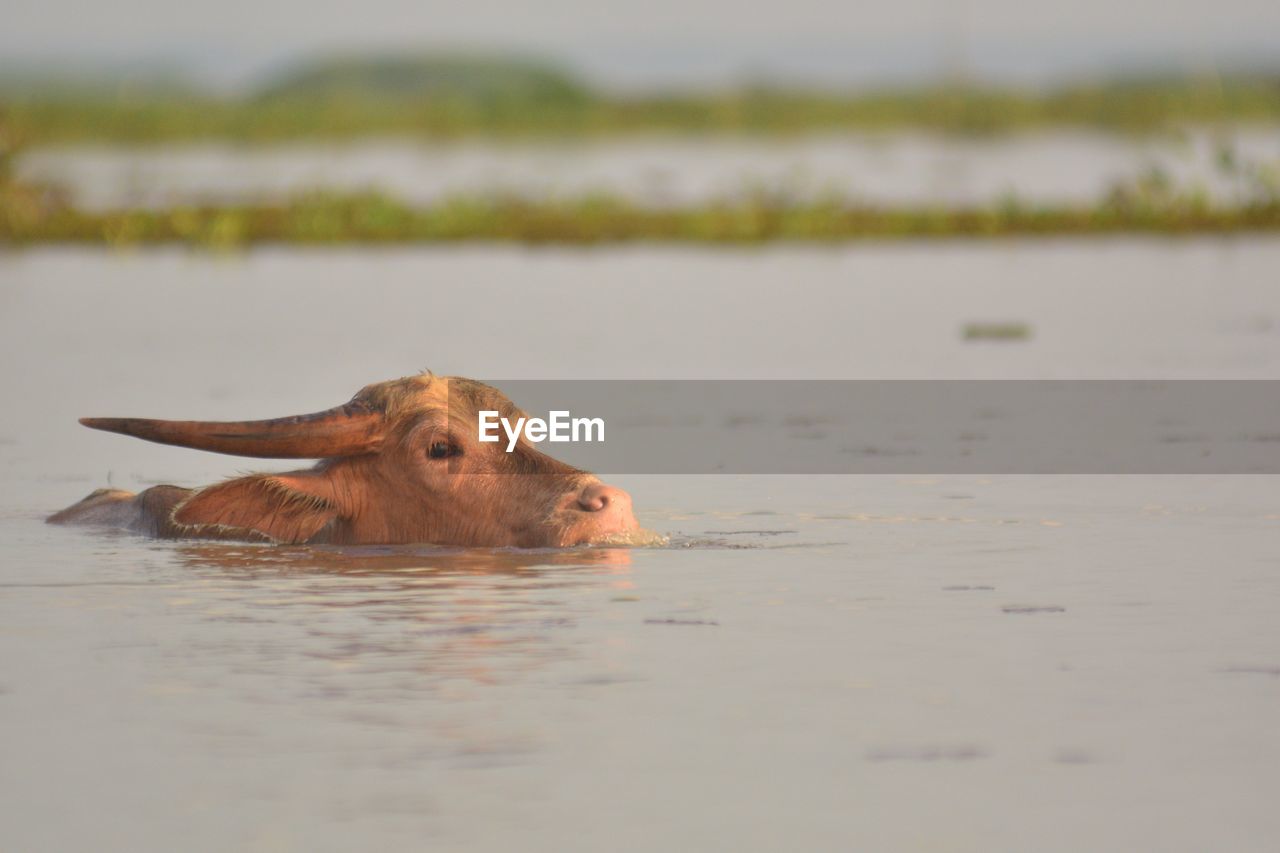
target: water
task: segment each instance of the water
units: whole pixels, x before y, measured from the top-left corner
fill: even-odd
[[[1280,132],[1267,126],[1223,131],[1196,131],[1174,136],[1134,138],[1084,132],[1052,131],[976,140],[909,134],[809,136],[778,140],[665,137],[588,142],[418,144],[400,141],[268,146],[201,145],[147,148],[74,147],[33,150],[18,160],[18,175],[64,186],[81,205],[91,208],[273,198],[318,188],[342,190],[379,189],[416,203],[430,203],[450,194],[498,192],[534,197],[606,192],[656,206],[695,203],[760,190],[807,198],[834,195],[872,203],[983,204],[1012,195],[1034,202],[1087,204],[1098,201],[1116,182],[1132,180],[1154,168],[1162,169],[1178,187],[1198,187],[1225,203],[1250,194],[1249,183],[1221,172],[1216,160],[1223,145],[1234,151],[1242,163],[1280,163]]]
[[[499,552],[407,548],[319,549],[167,542],[42,525],[41,517],[101,485],[202,484],[247,468],[287,468],[148,444],[78,428],[75,416],[256,417],[312,410],[340,402],[363,383],[421,369],[518,378],[976,378],[1276,378],[1280,370],[1279,240],[912,244],[752,251],[448,249],[373,251],[258,250],[242,256],[37,250],[0,257],[0,543],[0,792],[0,849],[623,849],[1268,850],[1279,828],[1280,742],[1274,723],[1280,696],[1280,491],[1271,477],[809,477],[625,476],[643,524],[673,537],[669,548]],[[1029,341],[964,342],[966,322],[1024,322]]]

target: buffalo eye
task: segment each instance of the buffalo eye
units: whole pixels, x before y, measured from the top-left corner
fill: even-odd
[[[430,446],[428,452],[429,458],[436,459],[441,459],[459,455],[460,452],[453,444],[446,440],[439,440],[433,442]]]

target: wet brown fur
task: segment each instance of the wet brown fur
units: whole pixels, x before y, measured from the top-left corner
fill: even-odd
[[[589,541],[636,527],[628,504],[599,512],[583,512],[574,499],[584,486],[598,481],[591,475],[546,456],[522,439],[512,454],[501,444],[479,444],[475,428],[478,411],[489,408],[512,420],[524,414],[497,389],[472,380],[423,374],[364,387],[351,402],[383,413],[383,439],[375,452],[323,460],[309,470],[244,476],[196,490],[161,485],[137,494],[103,489],[47,519],[52,523],[106,524],[161,538],[240,539],[296,544],[427,543],[496,546],[557,546]],[[448,441],[462,450],[460,457],[432,460],[426,455],[433,442]]]

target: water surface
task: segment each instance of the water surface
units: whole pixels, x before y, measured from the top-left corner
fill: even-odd
[[[70,147],[32,150],[18,160],[18,175],[64,186],[78,203],[91,208],[277,198],[312,189],[353,190],[377,189],[416,203],[430,203],[455,194],[498,193],[534,197],[605,192],[652,206],[688,204],[758,192],[803,200],[829,196],[878,204],[984,204],[1012,196],[1031,202],[1088,204],[1099,201],[1112,186],[1159,169],[1179,188],[1198,188],[1224,203],[1238,200],[1255,190],[1250,181],[1220,169],[1220,152],[1229,150],[1242,164],[1280,164],[1280,130],[1266,126],[1217,131],[1199,130],[1168,136],[1132,137],[1072,131],[1048,131],[974,140],[909,133],[825,135],[775,139],[661,137],[584,142],[429,144],[390,140],[338,144],[246,146],[212,144],[146,148]]]
[[[0,257],[0,601],[0,848],[19,850],[679,849],[1268,850],[1280,826],[1273,802],[1280,785],[1280,564],[1280,488],[1273,477],[833,477],[625,476],[644,524],[673,538],[668,548],[518,552],[407,548],[318,549],[155,541],[42,525],[41,516],[102,485],[201,484],[244,470],[288,467],[147,444],[78,428],[76,415],[255,418],[335,405],[365,383],[421,369],[518,378],[1215,378],[1275,378],[1280,372],[1279,240],[908,245],[738,251],[453,249],[313,252],[266,249],[228,257],[186,253],[37,250]],[[965,324],[998,319],[1027,324],[1032,334],[1018,342],[966,342]]]

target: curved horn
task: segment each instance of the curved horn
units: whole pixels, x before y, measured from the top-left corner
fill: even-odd
[[[83,418],[78,422],[90,428],[129,435],[154,442],[234,455],[263,458],[324,458],[364,454],[376,450],[382,442],[384,419],[382,413],[360,402],[353,401],[342,406],[311,414],[267,420],[226,422],[157,420],[136,418]]]

